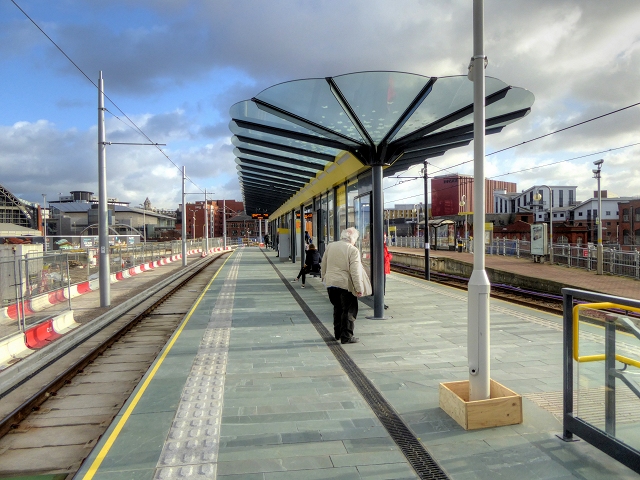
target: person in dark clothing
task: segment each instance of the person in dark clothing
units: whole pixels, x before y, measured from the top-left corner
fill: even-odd
[[[320,273],[321,256],[314,244],[309,244],[308,249],[305,253],[305,257],[304,266],[300,270],[299,274],[292,282],[297,282],[302,276],[302,281],[301,288],[305,288],[306,274],[311,273]]]

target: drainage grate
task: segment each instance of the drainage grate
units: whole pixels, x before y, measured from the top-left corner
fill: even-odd
[[[263,253],[289,291],[323,339],[343,369],[390,435],[417,474],[420,479],[437,480],[449,480],[448,476],[427,451],[423,445],[403,421],[398,414],[350,357],[329,331],[280,272],[266,254]]]

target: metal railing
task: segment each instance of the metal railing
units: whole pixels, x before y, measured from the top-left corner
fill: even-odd
[[[0,340],[28,329],[71,308],[71,298],[98,288],[99,268],[98,248],[90,247],[82,249],[62,250],[43,253],[30,253],[24,256],[16,256],[11,260],[0,262]],[[156,262],[161,262],[181,254],[182,248],[181,240],[158,243],[153,242],[110,246],[110,271],[112,278],[124,272],[132,272],[135,267]],[[187,251],[203,251],[205,247],[205,239],[187,240]],[[209,238],[209,248],[221,247],[223,243],[221,238]]]
[[[640,474],[640,440],[637,435],[640,419],[636,413],[640,407],[640,344],[630,345],[628,339],[640,341],[639,319],[628,316],[630,312],[640,313],[640,301],[568,288],[562,290],[564,303],[563,364],[563,440],[570,442],[575,434]],[[580,322],[585,314],[605,324],[604,337],[601,330],[595,328],[588,332],[582,332]],[[623,329],[626,335],[621,341],[618,337],[618,329]]]

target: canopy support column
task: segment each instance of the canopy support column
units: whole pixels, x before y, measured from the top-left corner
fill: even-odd
[[[302,203],[300,206],[300,234],[301,232],[300,239],[300,246],[301,250],[300,261],[301,268],[305,267],[304,266],[305,256],[305,237],[304,233],[306,226],[305,227],[304,210],[304,206]]]
[[[383,205],[383,164],[372,165],[372,211],[373,215],[372,222],[371,256],[372,276],[372,283],[374,295],[374,314],[372,319],[387,319],[384,315],[384,255],[383,238],[384,234]]]

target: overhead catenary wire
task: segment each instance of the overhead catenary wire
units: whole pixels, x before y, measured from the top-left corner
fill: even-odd
[[[10,0],[20,11],[64,56],[98,91],[99,89],[98,85],[80,68],[62,48],[39,26],[15,0]],[[103,96],[130,122],[131,127],[149,141],[151,145],[155,147],[168,161],[182,173],[182,168],[177,165],[160,147],[158,143],[153,141],[106,93],[102,91]],[[189,181],[204,194],[204,189],[198,186],[192,179],[185,175],[185,179]],[[108,112],[122,122],[126,124],[124,121],[111,112]]]

